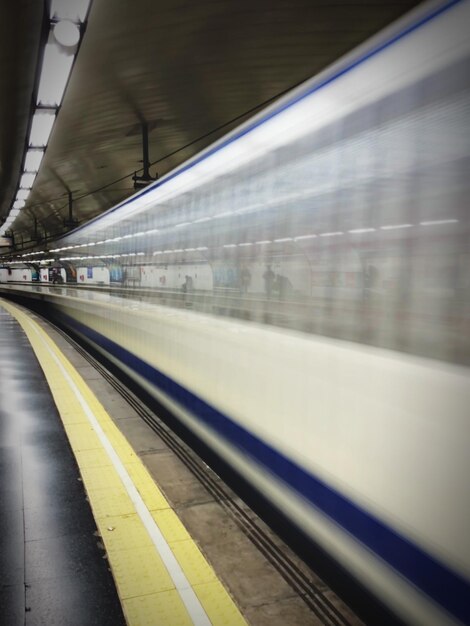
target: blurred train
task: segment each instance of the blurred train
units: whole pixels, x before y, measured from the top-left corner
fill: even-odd
[[[3,286],[1,292],[40,298],[71,329],[120,368],[163,405],[287,517],[289,522],[328,554],[404,622],[415,624],[470,623],[470,452],[470,273],[469,268],[470,120],[470,5],[468,1],[427,3],[154,184],[60,240],[46,253],[77,267],[77,283],[119,284],[127,290],[36,286]],[[107,279],[95,281],[97,267]]]

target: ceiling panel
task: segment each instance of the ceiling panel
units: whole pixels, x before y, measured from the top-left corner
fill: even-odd
[[[41,169],[22,215],[14,224],[16,241],[28,242],[32,238],[34,215],[40,226],[40,232],[53,236],[65,232],[64,222],[68,209],[68,191],[73,193],[75,216],[84,221],[102,212],[134,191],[131,175],[141,167],[141,139],[138,125],[143,119],[153,125],[150,135],[150,159],[159,163],[150,170],[163,174],[213,141],[243,119],[245,112],[252,111],[284,91],[313,75],[417,4],[413,1],[376,1],[256,0],[245,2],[230,0],[194,1],[184,0],[94,0],[87,28]],[[0,117],[2,130],[6,134],[16,104],[8,99],[8,106]],[[16,155],[21,154],[24,140],[19,127],[9,141]],[[10,188],[16,184],[20,163],[10,159]],[[1,81],[19,79],[13,69],[6,71],[2,60]],[[0,214],[8,212],[10,198],[4,194]],[[23,97],[18,87],[16,102]],[[22,2],[26,9],[35,3]]]

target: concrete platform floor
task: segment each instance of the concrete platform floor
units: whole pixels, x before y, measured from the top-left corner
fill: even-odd
[[[326,624],[346,624],[356,626],[363,624],[352,612],[270,529],[227,485],[199,459],[195,462],[205,478],[201,481],[173,451],[170,446],[145,423],[140,415],[86,359],[62,336],[40,318],[36,317],[87,382],[140,457],[186,527],[234,599],[248,623],[254,626],[322,626]],[[267,542],[274,544],[284,566],[278,567],[261,547]],[[190,455],[196,456],[181,442]]]
[[[17,321],[0,306],[0,625],[12,626],[126,626],[112,575],[109,570],[76,462],[44,375],[27,338]]]

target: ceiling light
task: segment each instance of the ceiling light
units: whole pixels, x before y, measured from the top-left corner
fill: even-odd
[[[412,224],[404,223],[406,224],[389,225],[381,226],[380,228],[383,230],[392,230],[396,229],[407,228],[412,227]]]
[[[66,47],[73,47],[77,45],[80,39],[80,31],[78,26],[69,20],[62,20],[55,24],[54,31],[54,36],[58,43]]]
[[[36,175],[36,173],[23,173],[20,180],[20,187],[29,189],[32,188]]]
[[[45,47],[43,63],[40,76],[37,100],[37,104],[48,106],[60,106],[72,65],[74,57],[73,55],[68,55],[55,44],[48,43]]]
[[[16,218],[20,213],[20,209],[12,209],[9,214],[10,217]]]
[[[38,149],[29,149],[26,154],[24,166],[24,170],[28,172],[38,172],[42,159],[44,155],[44,150]]]
[[[46,109],[44,110],[37,110],[33,116],[29,142],[30,147],[44,147],[47,145],[54,122],[56,113],[55,110]]]
[[[13,204],[13,208],[16,209],[20,209],[24,207],[25,205],[25,201],[23,200],[15,200],[15,201]]]
[[[58,20],[68,19],[74,21],[84,22],[86,17],[91,0],[51,0],[50,9],[50,19],[60,19]]]
[[[433,220],[420,222],[420,225],[426,226],[435,225],[458,223],[458,219],[443,219],[439,220]]]
[[[318,236],[315,234],[305,234],[307,235],[303,235],[295,237],[295,241],[311,239],[315,238]]]
[[[349,233],[354,234],[359,234],[371,232],[375,231],[375,228],[359,228],[357,229],[353,229],[348,231]]]
[[[16,199],[19,200],[27,200],[31,190],[29,189],[19,189],[17,193]]]

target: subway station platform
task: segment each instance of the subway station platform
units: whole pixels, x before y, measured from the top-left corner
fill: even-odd
[[[156,416],[148,417],[148,411],[131,392],[119,393],[111,376],[43,319],[0,298],[0,531],[1,555],[0,622],[9,626],[53,624],[76,626],[86,625],[173,626],[196,624],[208,626],[358,624],[362,623],[334,593],[184,444]]]

